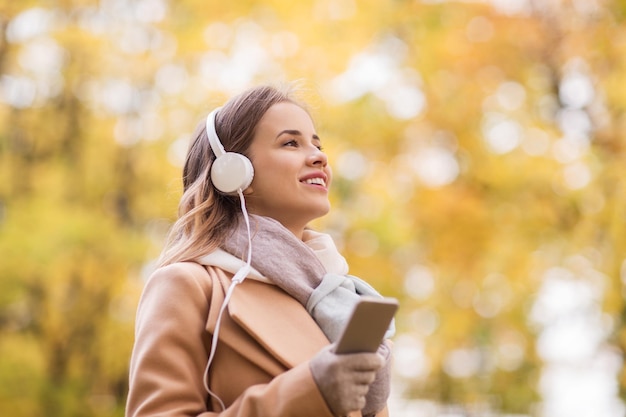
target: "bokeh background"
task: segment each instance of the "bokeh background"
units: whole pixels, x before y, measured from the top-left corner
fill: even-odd
[[[386,295],[400,298],[393,395],[390,404],[393,416],[459,417],[463,416],[614,417],[626,415],[625,321],[626,245],[626,162],[623,136],[626,132],[626,3],[622,0],[264,0],[19,0],[0,0],[0,416],[123,416],[135,309],[143,283],[152,270],[179,201],[181,166],[190,135],[204,115],[232,95],[254,84],[301,80],[335,172],[332,212],[315,226],[332,234],[351,265],[351,272],[370,281]]]

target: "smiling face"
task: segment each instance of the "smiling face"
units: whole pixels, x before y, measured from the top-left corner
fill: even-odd
[[[315,131],[313,123],[307,112],[299,106],[290,102],[281,102],[274,105],[263,115],[256,128],[248,153],[254,167],[254,178],[250,187],[246,192],[248,205],[251,213],[270,217],[278,221],[300,238],[305,226],[311,221],[326,214],[329,210],[328,190],[332,176],[326,155],[321,151],[321,142]]]

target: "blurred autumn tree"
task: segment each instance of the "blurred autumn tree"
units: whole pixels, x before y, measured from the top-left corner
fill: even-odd
[[[620,408],[626,391],[626,373],[620,359],[626,346],[623,294],[625,240],[621,228],[626,216],[626,191],[623,181],[626,90],[626,6],[621,0],[460,2],[392,0],[223,1],[113,0],[21,1],[1,0],[0,11],[0,415],[123,416],[134,310],[141,287],[177,209],[181,159],[194,126],[208,110],[251,84],[303,79],[312,87],[313,112],[336,174],[332,214],[317,224],[335,235],[354,272],[402,301],[396,345],[396,397],[458,406],[459,413],[514,413],[554,417],[559,403],[558,382],[580,378],[573,393],[589,392],[586,380],[603,388],[604,410],[583,395],[569,395],[574,408],[586,401],[607,417]],[[604,369],[592,379],[580,369]]]

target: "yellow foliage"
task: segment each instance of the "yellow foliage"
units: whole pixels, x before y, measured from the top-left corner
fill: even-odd
[[[580,13],[583,2],[565,2],[524,12],[506,12],[486,2],[435,2],[376,0],[237,1],[167,0],[112,2],[74,1],[50,2],[0,0],[3,40],[0,47],[0,415],[25,416],[38,414],[100,416],[123,415],[127,361],[132,340],[132,321],[138,294],[175,213],[181,190],[181,156],[196,125],[209,110],[248,85],[302,79],[335,174],[331,214],[314,225],[332,232],[355,274],[367,279],[384,293],[402,299],[397,328],[424,346],[424,373],[401,378],[406,399],[425,398],[464,405],[486,404],[497,412],[532,414],[544,360],[536,341],[547,325],[536,306],[553,277],[602,289],[590,305],[601,306],[613,326],[606,342],[624,351],[624,279],[626,196],[623,180],[626,95],[623,58],[626,46],[623,5],[616,1],[600,2],[595,14]],[[618,377],[621,393],[626,392],[623,368]],[[470,357],[468,369],[454,361]]]

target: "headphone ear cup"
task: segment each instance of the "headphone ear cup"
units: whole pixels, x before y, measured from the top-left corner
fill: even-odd
[[[227,152],[215,159],[211,168],[211,179],[215,188],[224,193],[229,194],[235,193],[239,190],[244,190],[250,186],[254,175],[254,170],[251,161],[245,156],[241,154],[232,152]]]

